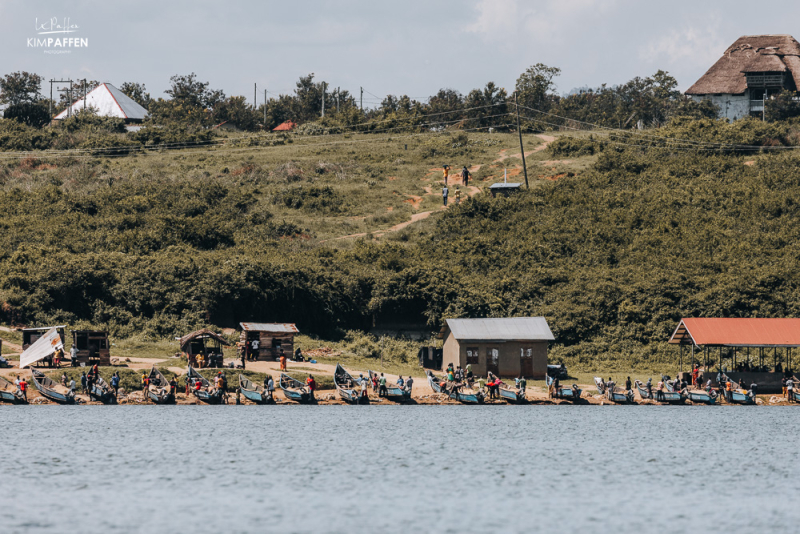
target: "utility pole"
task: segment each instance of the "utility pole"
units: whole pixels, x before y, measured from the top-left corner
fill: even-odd
[[[323,119],[325,115],[325,97],[326,83],[322,81],[322,115]]]
[[[339,112],[340,88],[337,87],[336,94],[336,109],[337,115]]]
[[[520,144],[522,163],[523,161],[523,167],[526,189],[529,189],[529,185],[526,164],[524,149],[522,139],[520,123],[518,103],[517,102],[517,94],[516,90],[514,94],[515,98],[516,120]]]
[[[254,83],[254,109],[257,109],[257,83]]]
[[[360,87],[360,108],[363,113],[363,94],[364,92],[363,87]]]
[[[267,115],[267,91],[265,88],[264,93],[264,127],[266,127]]]

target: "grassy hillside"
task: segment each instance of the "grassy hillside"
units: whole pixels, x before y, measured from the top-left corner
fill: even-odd
[[[296,321],[304,332],[329,337],[390,322],[427,322],[433,330],[444,317],[535,314],[547,317],[557,338],[554,356],[587,370],[601,366],[654,368],[676,357],[664,344],[680,316],[781,316],[798,314],[797,238],[800,191],[794,153],[736,155],[655,145],[649,149],[592,140],[562,141],[528,156],[532,189],[513,198],[493,200],[479,191],[502,179],[503,167],[518,181],[518,142],[514,134],[458,134],[381,137],[358,136],[298,137],[291,143],[268,147],[225,146],[114,158],[28,159],[0,166],[0,296],[4,321],[106,325],[118,336],[170,337],[198,325],[234,326],[241,320]],[[472,166],[476,190],[463,189],[463,204],[441,210],[441,164]],[[395,232],[380,233],[428,210],[433,215]],[[542,138],[526,135],[526,151],[541,146]]]

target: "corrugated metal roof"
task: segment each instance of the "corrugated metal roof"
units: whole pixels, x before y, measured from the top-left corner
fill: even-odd
[[[144,120],[148,115],[148,111],[143,107],[111,84],[105,83],[99,85],[85,96],[85,105],[83,97],[71,105],[73,115],[86,108],[94,108],[98,115],[128,119]],[[54,117],[57,119],[66,119],[70,110],[66,109]]]
[[[445,321],[448,328],[452,331],[455,338],[462,341],[553,341],[554,337],[544,317],[519,317],[517,318],[493,318],[471,319],[449,319]]]
[[[291,323],[257,323],[247,322],[245,323],[239,323],[243,330],[248,331],[258,331],[282,333],[299,333],[299,331],[295,324]]]
[[[53,328],[58,329],[65,329],[67,325],[59,325],[57,326],[36,327],[24,328],[23,327],[22,331],[47,331]]]
[[[787,346],[791,347],[800,346],[800,319],[796,318],[683,318],[679,324],[668,343],[676,344],[691,341],[700,346],[706,345],[725,346]]]
[[[522,183],[496,183],[492,185],[491,184],[490,189],[496,189],[513,188],[517,188],[521,187]]]

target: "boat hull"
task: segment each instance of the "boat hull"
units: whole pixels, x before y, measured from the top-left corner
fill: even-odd
[[[15,404],[26,404],[24,398],[19,397],[13,393],[6,391],[0,391],[0,402],[10,403]]]
[[[116,404],[116,398],[113,393],[114,392],[104,391],[103,389],[96,386],[93,386],[90,392],[90,399],[96,400],[105,404]]]
[[[242,389],[241,391],[243,396],[248,400],[257,404],[267,404],[268,400],[262,392],[257,391]]]
[[[39,392],[43,396],[48,399],[60,404],[74,404],[75,400],[73,396],[63,394],[46,387],[41,384],[35,375],[32,378],[33,385]]]
[[[755,405],[755,400],[749,395],[735,391],[726,392],[726,401],[732,404],[751,405]]]
[[[716,404],[716,400],[706,393],[702,393],[689,391],[687,394],[687,399],[694,403],[702,403],[712,405]]]
[[[209,393],[208,391],[199,390],[193,392],[195,397],[202,402],[209,404],[220,404],[222,400],[222,392],[218,391],[213,393]]]
[[[499,391],[501,398],[507,402],[513,404],[520,404],[526,402],[525,397],[517,394],[517,392],[508,389],[500,388]]]
[[[148,390],[148,396],[151,401],[157,404],[175,404],[175,398],[172,393],[164,394],[162,391],[161,393]]]

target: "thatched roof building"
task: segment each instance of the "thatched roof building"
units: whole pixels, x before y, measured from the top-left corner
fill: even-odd
[[[759,35],[741,37],[727,49],[723,55],[686,93],[697,100],[708,99],[720,108],[720,116],[734,120],[751,114],[759,116],[763,110],[764,99],[782,90],[797,91],[800,86],[800,44],[791,35]]]

